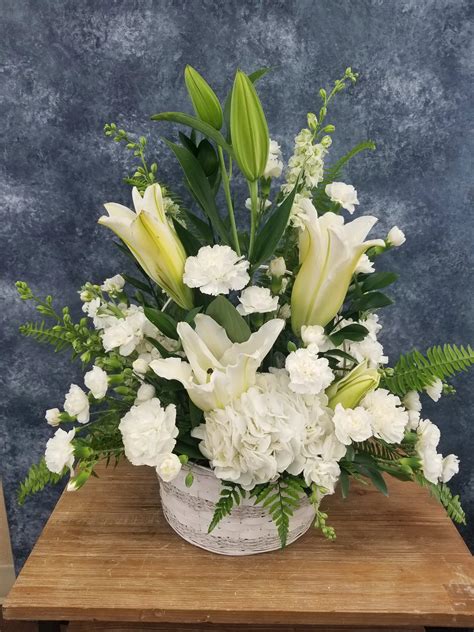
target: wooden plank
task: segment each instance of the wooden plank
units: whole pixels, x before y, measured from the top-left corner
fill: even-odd
[[[312,531],[283,551],[263,555],[235,558],[217,556],[189,545],[173,533],[160,513],[157,482],[152,468],[135,468],[125,463],[118,468],[102,471],[99,479],[91,480],[81,492],[64,494],[5,603],[5,617],[14,619],[199,624],[240,624],[346,626],[474,626],[474,568],[470,553],[441,507],[418,486],[390,480],[390,498],[385,498],[370,487],[354,485],[349,500],[343,501],[338,494],[327,499],[327,507],[339,538],[331,543]]]
[[[0,606],[12,587],[15,580],[15,574],[12,550],[10,540],[8,524],[4,500],[2,484],[0,479]]]
[[[226,624],[224,628],[220,624],[208,626],[187,626],[168,624],[133,624],[109,623],[73,622],[68,627],[67,632],[324,632],[420,632],[424,632],[425,629],[420,627],[414,628],[386,628],[368,628],[313,626],[252,626],[230,625]]]

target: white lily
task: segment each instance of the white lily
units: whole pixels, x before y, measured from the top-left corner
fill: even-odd
[[[151,369],[159,376],[169,380],[176,380],[182,383],[194,404],[202,410],[207,411],[224,407],[239,396],[255,383],[257,370],[284,327],[285,322],[280,319],[272,319],[266,323],[244,343],[232,343],[224,329],[208,315],[198,314],[195,318],[195,331],[187,322],[179,322],[177,329],[188,363],[177,358],[157,359],[150,363]]]
[[[354,272],[362,254],[372,246],[383,246],[385,241],[378,239],[363,241],[378,219],[371,216],[364,216],[345,224],[343,217],[332,213],[327,213],[319,217],[315,208],[309,200],[305,200],[305,213],[302,219],[304,226],[299,233],[299,257],[301,266],[294,283],[291,302],[292,318],[292,328],[297,335],[303,325],[319,325],[324,327],[337,313],[342,305]]]
[[[110,228],[123,240],[146,273],[178,304],[183,308],[190,309],[193,305],[191,290],[183,283],[184,266],[187,256],[183,246],[173,226],[165,213],[161,190],[158,184],[149,185],[142,197],[135,186],[132,191],[135,212],[125,206],[115,203],[104,204],[109,216],[100,216],[99,223]]]

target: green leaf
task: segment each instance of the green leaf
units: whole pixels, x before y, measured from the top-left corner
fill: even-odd
[[[171,357],[173,354],[168,351],[160,342],[153,338],[149,336],[145,336],[146,340],[156,348],[159,352],[162,357],[165,358]]]
[[[357,363],[357,360],[351,355],[343,351],[336,349],[332,350],[332,349],[325,352],[324,351],[324,356],[333,356],[347,360],[354,363]]]
[[[219,164],[217,155],[211,143],[206,139],[202,139],[200,143],[199,143],[197,156],[196,156],[200,163],[206,176],[207,177],[211,176],[217,171]]]
[[[182,132],[179,132],[178,135],[182,145],[189,151],[194,155],[197,156],[197,147],[191,139]]]
[[[149,293],[147,294],[152,294],[151,287],[146,284],[132,276],[124,274],[122,274],[122,276],[128,284],[129,284],[139,289],[144,292]]]
[[[344,340],[359,341],[363,340],[367,336],[368,332],[367,328],[359,324],[355,323],[346,326],[337,331],[333,333],[329,336],[330,339],[336,347],[341,345]]]
[[[198,307],[191,309],[186,315],[184,321],[190,324],[194,321],[195,316],[202,311],[202,306],[198,306]]]
[[[291,192],[276,209],[258,233],[255,246],[252,264],[256,267],[269,258],[274,252],[287,227],[292,207],[298,184],[298,181]]]
[[[202,246],[201,242],[177,220],[173,217],[173,224],[180,240],[188,256],[192,256],[196,255],[199,250]]]
[[[219,214],[214,195],[207,178],[198,159],[189,151],[185,148],[165,140],[166,144],[175,154],[183,170],[189,188],[193,196],[204,212],[209,218],[214,228],[225,244],[229,243],[227,230]]]
[[[190,419],[192,428],[194,428],[201,424],[203,417],[203,411],[199,408],[189,399],[189,407]]]
[[[388,491],[387,486],[383,477],[379,471],[375,469],[367,468],[367,475],[375,487],[382,493],[386,496],[388,496]]]
[[[231,302],[223,296],[218,296],[208,306],[206,313],[225,329],[227,334],[232,342],[241,343],[249,339],[251,331],[246,321],[238,312]]]
[[[341,495],[345,500],[348,496],[350,487],[350,479],[348,474],[347,471],[342,469],[341,471],[340,480]]]
[[[231,146],[226,141],[222,134],[211,126],[198,118],[184,113],[176,112],[164,112],[152,116],[151,119],[157,121],[167,121],[182,124],[191,128],[201,133],[208,138],[212,140],[222,147],[229,155],[233,156],[233,151]]]
[[[393,304],[393,300],[381,292],[376,291],[370,292],[355,300],[353,302],[350,306],[350,313],[362,312],[376,309],[388,306]]]
[[[153,308],[145,307],[144,310],[145,315],[150,322],[154,325],[166,336],[172,339],[176,340],[180,339],[177,333],[177,322],[169,315],[163,312]]]
[[[202,219],[186,209],[181,209],[186,218],[202,239],[206,244],[214,244],[214,238],[212,229],[207,222],[203,221]]]
[[[363,281],[362,286],[362,292],[366,293],[367,292],[380,289],[389,285],[393,283],[398,279],[399,275],[395,273],[391,272],[377,272],[369,275],[367,279]]]

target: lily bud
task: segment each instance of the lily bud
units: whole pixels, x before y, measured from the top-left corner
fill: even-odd
[[[346,408],[355,408],[367,393],[375,389],[379,385],[380,375],[377,369],[371,369],[367,368],[367,361],[364,361],[356,367],[341,380],[333,384],[327,389],[326,394],[329,400],[328,406],[333,409],[339,404]]]
[[[216,95],[212,89],[202,76],[191,66],[187,65],[185,69],[185,83],[196,114],[201,120],[207,123],[219,131],[223,123],[223,115],[220,103]]]
[[[232,93],[230,122],[232,143],[236,159],[240,169],[248,181],[254,182],[264,174],[269,154],[269,132],[264,112],[258,96],[251,80],[241,71],[237,71],[234,82]]]

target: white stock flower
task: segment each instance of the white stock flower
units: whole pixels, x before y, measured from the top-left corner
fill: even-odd
[[[150,384],[144,383],[139,388],[137,392],[135,401],[135,405],[151,399],[155,396],[155,390],[154,386]]]
[[[101,306],[101,299],[97,297],[85,303],[82,306],[82,311],[87,314],[90,318],[94,318],[97,314],[98,311]]]
[[[84,375],[84,382],[86,386],[90,391],[95,399],[102,399],[105,395],[107,391],[108,387],[108,378],[107,374],[104,370],[99,367],[94,365],[92,369]]]
[[[302,326],[301,331],[301,337],[304,345],[313,351],[314,353],[326,351],[334,346],[324,332],[324,328],[318,325]]]
[[[85,392],[78,386],[74,384],[71,384],[70,388],[65,398],[64,409],[70,416],[75,417],[79,423],[87,423],[90,417],[89,408],[89,399]]]
[[[375,272],[374,262],[370,260],[368,256],[364,253],[361,257],[355,269],[355,274],[370,274]]]
[[[201,247],[196,256],[191,256],[186,259],[183,278],[186,285],[191,288],[199,288],[202,293],[212,295],[227,294],[232,290],[240,290],[246,286],[250,279],[248,272],[249,262],[239,255],[228,246],[215,245]]]
[[[356,189],[351,185],[346,184],[342,182],[334,182],[326,185],[325,190],[326,195],[334,202],[339,204],[351,214],[355,212],[355,205],[359,205]]]
[[[283,163],[281,160],[281,150],[279,144],[275,141],[270,139],[269,148],[269,153],[267,161],[263,175],[264,178],[277,178],[281,175],[283,168]]]
[[[455,454],[450,454],[443,458],[442,467],[441,482],[446,483],[450,481],[453,476],[459,472],[459,459]]]
[[[409,421],[408,414],[402,406],[400,399],[385,389],[378,389],[368,393],[361,402],[361,406],[368,410],[372,417],[373,435],[390,443],[400,443],[404,436],[405,429]]]
[[[45,453],[45,460],[48,470],[59,475],[63,471],[65,467],[72,468],[74,461],[74,449],[72,443],[75,433],[74,429],[67,432],[62,429],[58,429],[53,437],[47,441]]]
[[[105,351],[108,352],[117,348],[122,356],[129,356],[145,338],[145,336],[156,337],[158,331],[145,316],[142,306],[130,305],[124,312],[124,318],[110,317],[102,323],[103,329],[101,333],[102,343]]]
[[[105,279],[100,289],[112,295],[116,294],[122,290],[125,284],[125,280],[119,273],[110,278]]]
[[[324,158],[328,150],[327,143],[320,143],[314,144],[314,134],[306,128],[301,130],[295,138],[294,152],[288,163],[288,168],[286,176],[286,182],[282,189],[284,193],[290,193],[294,187],[299,177],[304,190],[308,191],[317,186],[323,178],[324,162]]]
[[[179,458],[176,454],[171,453],[160,458],[157,466],[156,471],[159,477],[165,482],[169,482],[176,478],[180,471],[182,466],[181,462]]]
[[[425,387],[425,391],[431,399],[435,402],[439,400],[442,394],[443,384],[441,380],[438,378],[430,385]]]
[[[45,418],[47,422],[50,426],[58,426],[60,423],[60,410],[57,408],[54,408],[46,410],[45,414]]]
[[[264,313],[277,311],[278,305],[278,297],[273,297],[269,288],[255,286],[251,286],[243,290],[239,299],[240,303],[237,307],[237,311],[242,315],[248,315],[254,313]]]
[[[348,446],[351,442],[361,442],[366,440],[372,436],[372,416],[367,410],[360,406],[353,409],[345,409],[341,404],[337,404],[335,410],[333,421],[335,428],[335,434],[339,441]]]
[[[403,231],[396,226],[393,226],[390,230],[387,236],[387,240],[389,244],[395,247],[401,246],[406,240],[405,233],[404,235]]]
[[[327,388],[331,384],[334,379],[334,375],[329,367],[329,361],[325,358],[318,358],[317,354],[310,349],[305,349],[301,348],[287,355],[285,366],[289,374],[290,378],[289,388],[293,391],[299,393],[316,395]]]
[[[175,447],[178,430],[175,423],[176,417],[176,409],[174,404],[169,404],[164,410],[158,398],[153,398],[132,407],[121,420],[119,426],[123,441],[126,457],[134,465],[147,465],[156,467],[164,455],[169,455]]]

